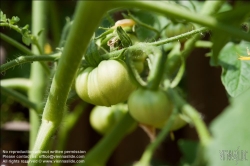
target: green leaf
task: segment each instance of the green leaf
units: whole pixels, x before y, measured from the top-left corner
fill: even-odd
[[[213,137],[214,137],[212,141],[206,149],[205,154],[208,162],[208,166],[231,166],[236,165],[245,166],[249,166],[250,140],[249,124],[250,114],[250,101],[249,103],[250,95],[250,89],[241,95],[236,98],[233,98],[231,105],[226,108],[221,115],[220,115],[211,123],[210,127]]]
[[[240,30],[240,25],[249,14],[249,5],[247,6],[244,4],[239,4],[232,10],[223,12],[216,15],[218,22],[223,22],[229,24],[236,27],[238,26]],[[212,39],[213,45],[212,50],[213,48],[213,52],[210,63],[213,66],[217,66],[218,64],[218,57],[221,50],[230,39],[230,34],[225,33],[222,31],[217,30],[213,30],[213,34]]]
[[[6,16],[1,10],[0,15],[0,22],[6,22],[7,21]]]
[[[181,163],[192,164],[195,160],[197,154],[198,142],[193,141],[189,140],[184,140],[182,139],[178,141],[178,145],[183,155],[183,158],[181,159]]]
[[[20,18],[16,16],[13,16],[9,22],[11,23],[9,24],[15,24],[20,21]]]
[[[157,29],[161,28],[160,27],[160,25],[156,16],[151,13],[150,13],[147,11],[139,10],[141,11],[133,12],[133,15],[142,22]],[[154,36],[155,38],[157,34],[153,31],[142,26],[136,26],[136,30],[135,31],[137,36],[140,41],[150,41],[154,39]]]
[[[210,61],[210,65],[213,66],[218,66],[218,57],[221,50],[230,39],[230,36],[228,34],[224,33],[221,31],[215,30],[217,31],[213,31],[213,35],[212,40],[213,44],[212,49],[213,50],[212,55]]]
[[[28,46],[31,44],[31,39],[28,37],[24,35],[22,35],[22,40],[24,43],[25,44]]]
[[[102,60],[97,46],[95,43],[94,39],[91,39],[91,40],[87,49],[86,53],[85,58],[87,62],[90,66],[94,67],[98,66],[98,65],[101,61]]]
[[[222,82],[230,96],[235,97],[242,93],[248,89],[250,89],[250,61],[244,61],[238,60],[238,58],[237,54],[243,56],[247,56],[247,52],[246,47],[250,46],[250,42],[242,42],[239,44],[235,44],[231,42],[230,42],[222,49],[219,55],[219,65],[221,65],[222,69],[222,74],[221,76]]]
[[[29,25],[28,24],[23,27],[22,26],[22,30],[27,31],[29,31]]]
[[[30,32],[29,28],[28,30],[29,26],[30,25],[27,25],[21,28],[21,33],[22,35],[26,35],[27,36]]]
[[[124,47],[128,47],[132,45],[132,42],[130,38],[127,33],[123,30],[121,26],[118,26],[116,30],[119,37],[123,46]]]
[[[44,29],[41,29],[37,34],[37,36],[39,36],[43,33],[41,32],[44,32]]]

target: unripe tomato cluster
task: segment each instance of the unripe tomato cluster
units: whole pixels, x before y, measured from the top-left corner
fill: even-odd
[[[92,111],[90,117],[90,122],[93,128],[99,133],[104,134],[111,130],[111,129],[121,118],[129,108],[129,112],[134,119],[140,123],[157,128],[161,128],[166,124],[173,109],[173,105],[164,92],[159,89],[157,90],[142,88],[137,89],[131,80],[126,63],[122,60],[102,60],[96,67],[92,66],[86,68],[79,71],[78,75],[75,81],[75,88],[76,92],[82,100],[92,104],[97,105]],[[131,57],[135,67],[140,74],[143,71],[144,67],[144,62],[146,58],[144,51],[139,50],[132,53],[132,54],[137,54],[132,56]],[[180,32],[171,29],[173,25],[169,26],[165,33],[170,37],[177,35],[179,33],[184,33],[188,29],[183,29],[183,25],[178,24]],[[182,120],[178,114],[171,129],[172,130],[176,130],[185,125],[185,121]],[[123,106],[117,106],[116,104],[128,101],[128,109]],[[132,44],[138,42],[135,36],[129,34],[129,41],[132,37]],[[134,25],[133,21],[126,20],[123,26]]]

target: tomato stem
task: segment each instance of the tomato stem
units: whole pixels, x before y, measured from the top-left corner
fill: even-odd
[[[147,43],[139,43],[134,45],[127,48],[124,48],[120,50],[115,51],[101,55],[103,59],[107,60],[110,59],[111,59],[119,55],[126,49],[133,49],[131,50],[141,49],[142,45],[146,45],[143,47],[147,48],[149,46],[159,46],[176,41],[178,41],[180,39],[189,37],[195,35],[195,34],[203,32],[208,30],[207,28],[203,27],[183,34],[169,38],[155,42]]]
[[[50,88],[50,92],[48,96],[46,104],[44,109],[42,119],[42,123],[32,152],[40,151],[38,152],[48,149],[49,140],[58,128],[61,123],[65,110],[66,101],[74,78],[80,65],[81,61],[83,55],[86,50],[90,40],[103,15],[109,8],[108,2],[99,2],[99,5],[96,5],[94,1],[79,1],[76,10],[75,15],[75,19],[70,31],[61,57]],[[34,160],[38,158],[41,153],[33,154],[30,154],[35,156]],[[93,19],[89,25],[89,18]],[[94,13],[93,10],[97,10]]]
[[[147,85],[148,84],[144,81],[143,81],[138,72],[135,68],[134,64],[132,60],[132,56],[135,54],[133,53],[138,51],[139,50],[143,50],[144,52],[145,46],[145,45],[140,43],[135,46],[137,47],[131,47],[127,49],[126,49],[125,53],[126,59],[126,63],[128,67],[128,70],[132,79],[136,85],[140,88],[145,88]]]
[[[201,141],[201,143],[204,147],[208,145],[211,139],[210,133],[209,132],[204,122],[201,117],[201,116],[197,110],[188,104],[185,100],[181,98],[175,90],[171,89],[170,88],[169,92],[172,97],[173,97],[174,103],[178,106],[180,110],[190,118],[194,124],[195,127],[198,133],[199,137]]]
[[[147,88],[153,90],[157,90],[162,79],[162,78],[164,71],[165,62],[167,58],[167,56],[162,55],[162,51],[159,48],[155,47],[151,47],[148,49],[150,49],[149,51],[154,54],[152,61],[153,61],[153,65],[148,77],[148,81]]]
[[[150,161],[152,157],[154,152],[156,149],[164,139],[167,135],[169,132],[178,112],[178,110],[176,107],[171,114],[168,121],[167,122],[161,131],[157,136],[155,140],[152,143],[148,145],[146,149],[143,153],[141,159],[135,164],[132,166],[145,166],[150,165]]]
[[[24,95],[14,90],[4,87],[2,85],[0,86],[1,88],[1,93],[2,93],[11,97],[16,101],[18,101],[18,102],[23,104],[23,105],[28,107],[28,108],[32,109],[37,112],[38,107],[37,104],[31,101]],[[2,84],[2,82],[0,83]]]
[[[20,43],[8,36],[2,33],[0,33],[0,38],[12,45],[17,48],[24,53],[28,55],[33,55],[33,52],[32,52],[26,47]]]
[[[0,72],[3,72],[18,65],[20,65],[24,63],[27,63],[37,61],[41,61],[39,62],[46,61],[54,61],[59,59],[61,55],[61,52],[59,52],[54,54],[48,55],[31,56],[27,55],[29,56],[19,56],[19,57],[4,64],[0,66]]]

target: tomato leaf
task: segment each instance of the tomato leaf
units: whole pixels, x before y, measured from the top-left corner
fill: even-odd
[[[233,26],[236,28],[238,27],[240,30],[240,25],[246,18],[249,14],[249,8],[250,6],[246,6],[246,4],[244,4],[238,3],[234,9],[223,12],[216,15],[216,19],[220,22],[224,22],[225,23]],[[218,57],[221,50],[231,38],[231,35],[222,31],[217,30],[213,30],[213,34],[212,39],[213,45],[212,50],[213,48],[213,53],[212,55],[210,64],[213,66],[217,66],[218,64]]]
[[[213,51],[210,61],[211,66],[217,66],[218,64],[218,57],[221,50],[229,40],[230,39],[229,35],[224,33],[221,31],[213,31],[213,33],[212,42],[214,43],[212,47]]]
[[[9,20],[10,24],[14,24],[13,25],[20,21],[20,18],[16,16],[11,16],[13,17]]]
[[[181,164],[182,162],[184,166],[184,163],[187,164],[192,164],[195,160],[195,158],[197,154],[198,142],[196,142],[194,141],[181,139],[181,140],[178,141],[178,144],[179,148],[181,151],[183,155],[183,158],[181,160]]]
[[[160,26],[157,18],[156,15],[154,15],[146,11],[141,10],[139,11],[133,12],[133,15],[143,23],[153,27],[153,28],[158,29],[159,29],[159,25]],[[154,39],[157,35],[155,32],[142,26],[136,26],[136,31],[135,31],[137,36],[140,41],[150,41]]]
[[[208,166],[223,166],[236,165],[247,166],[249,165],[250,135],[249,129],[250,109],[249,111],[250,105],[249,101],[250,97],[250,89],[237,97],[232,99],[231,105],[226,108],[223,113],[216,118],[211,124],[210,127],[213,137],[214,137],[212,141],[206,149],[205,154],[208,162]]]
[[[250,61],[242,61],[237,59],[239,55],[243,56],[247,56],[247,54],[246,47],[250,46],[250,42],[242,42],[239,44],[235,44],[231,42],[230,42],[223,48],[219,55],[219,65],[221,65],[222,69],[223,69],[221,77],[223,85],[224,85],[227,91],[230,96],[235,97],[242,93],[248,89],[250,88]]]
[[[31,44],[31,40],[27,35],[23,35],[22,38],[23,43],[28,46]]]

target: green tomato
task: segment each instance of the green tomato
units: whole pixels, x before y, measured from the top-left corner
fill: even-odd
[[[181,118],[180,114],[178,114],[175,119],[172,125],[170,130],[173,131],[177,130],[183,127],[187,124],[186,121],[185,121]]]
[[[125,104],[119,104],[110,107],[100,106],[95,106],[93,110],[91,111],[90,116],[90,123],[93,128],[99,133],[103,135],[107,133],[112,130],[115,125],[119,122],[128,111],[127,105]],[[135,129],[136,125],[135,123],[127,132],[127,134],[132,132]]]
[[[166,36],[168,37],[172,37],[183,34],[184,33],[188,32],[192,30],[193,30],[193,25],[189,23],[171,23],[173,24],[169,24],[166,29],[165,32]],[[187,40],[186,39],[184,38],[179,41],[183,42]]]
[[[168,119],[171,113],[172,109],[172,105],[168,98],[167,97],[163,92],[159,90],[155,91],[144,89],[139,89],[134,92],[133,92],[129,98],[128,103],[129,112],[134,119],[143,124],[149,125],[157,128],[161,128],[165,123]]]
[[[89,67],[79,73],[76,79],[75,88],[77,93],[79,97],[85,101],[95,105],[106,106],[110,106],[127,100],[130,93],[134,91],[136,87],[131,81],[125,62],[118,60],[104,60],[106,61],[101,61],[99,65],[95,68]]]

